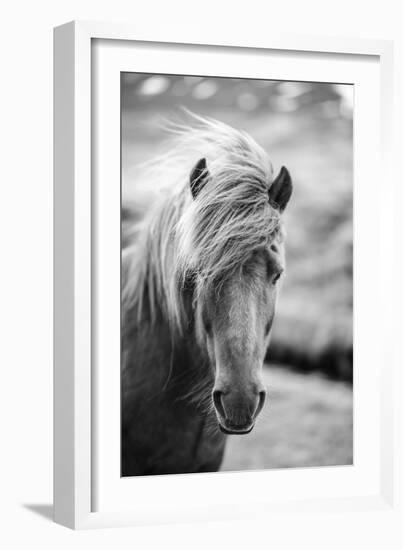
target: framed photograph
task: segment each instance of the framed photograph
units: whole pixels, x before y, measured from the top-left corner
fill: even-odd
[[[222,37],[157,36],[125,25],[73,22],[54,29],[55,293],[54,476],[55,521],[72,528],[249,518],[300,510],[383,509],[393,505],[393,432],[392,419],[393,318],[387,310],[393,297],[393,275],[381,266],[393,259],[393,232],[390,221],[393,198],[390,151],[391,143],[392,45],[388,42],[273,35],[243,42],[240,37]]]

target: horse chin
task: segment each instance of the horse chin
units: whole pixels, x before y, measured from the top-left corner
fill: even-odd
[[[251,425],[247,427],[234,429],[235,428],[228,428],[224,426],[219,421],[218,425],[221,432],[228,435],[245,435],[249,433],[253,430],[254,426],[254,423]]]

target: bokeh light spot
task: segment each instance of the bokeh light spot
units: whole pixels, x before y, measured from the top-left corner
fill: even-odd
[[[151,76],[143,81],[140,85],[138,89],[138,94],[145,96],[152,96],[159,95],[165,92],[169,88],[170,84],[170,80],[163,76]]]
[[[203,100],[208,99],[216,94],[218,90],[217,84],[211,80],[205,80],[196,85],[192,93],[195,99]]]

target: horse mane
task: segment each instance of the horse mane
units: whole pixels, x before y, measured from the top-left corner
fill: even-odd
[[[199,282],[194,300],[198,300],[213,281],[223,280],[245,262],[253,250],[269,244],[281,231],[280,213],[269,204],[268,191],[273,179],[273,168],[267,153],[245,132],[237,130],[221,122],[189,113],[190,123],[169,123],[165,125],[168,135],[165,152],[139,168],[137,176],[147,182],[151,189],[160,188],[158,199],[144,218],[124,240],[131,243],[122,253],[122,312],[135,312],[139,321],[147,304],[152,321],[161,310],[173,330],[184,331],[188,323],[183,298],[183,289],[190,275],[197,272]],[[195,200],[191,194],[189,180],[191,170],[200,158],[207,158],[208,180]]]

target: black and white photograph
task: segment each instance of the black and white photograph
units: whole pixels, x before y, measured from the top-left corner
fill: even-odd
[[[121,73],[121,476],[133,476],[351,465],[353,460],[353,85],[332,83],[254,80],[230,78],[157,74]]]

